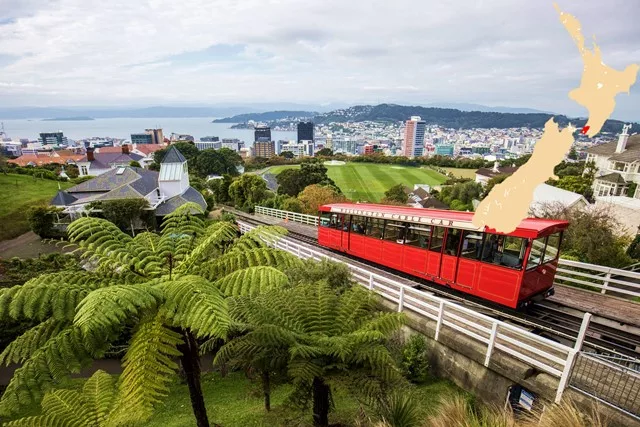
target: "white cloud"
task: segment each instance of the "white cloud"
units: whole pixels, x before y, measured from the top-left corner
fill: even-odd
[[[11,60],[0,61],[0,82],[31,86],[0,86],[4,106],[19,105],[37,100],[44,105],[155,102],[190,99],[197,103],[285,101],[311,103],[409,102],[413,103],[464,102],[521,106],[573,113],[582,112],[566,95],[579,81],[582,66],[575,46],[563,28],[551,3],[507,0],[446,2],[397,0],[304,0],[127,0],[98,1],[94,0],[0,0],[0,52]],[[635,29],[640,6],[635,2],[613,0],[609,2],[568,0],[561,6],[581,19],[586,37],[596,34],[607,64],[620,68],[633,61],[640,62],[640,35]],[[631,115],[637,109],[640,89],[632,88],[632,95],[619,104]],[[59,92],[54,98],[45,92]]]

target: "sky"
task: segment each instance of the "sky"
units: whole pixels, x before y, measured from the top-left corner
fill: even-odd
[[[568,92],[579,85],[583,65],[575,45],[562,25],[551,0],[458,0],[454,2],[423,0],[87,0],[0,0],[0,107],[39,106],[131,106],[281,102],[320,105],[355,105],[387,102],[420,105],[442,102],[534,108],[577,116],[586,116],[586,110],[568,98]],[[632,62],[640,63],[640,2],[633,0],[560,0],[559,7],[580,19],[586,39],[596,36],[606,64],[621,70]],[[619,94],[613,118],[640,121],[640,83],[635,83],[629,95]]]

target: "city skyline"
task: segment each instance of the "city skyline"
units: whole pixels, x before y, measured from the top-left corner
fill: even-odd
[[[579,84],[580,59],[550,3],[499,0],[448,5],[428,2],[339,2],[305,3],[286,1],[207,2],[194,0],[181,5],[161,1],[130,4],[67,0],[4,0],[0,16],[0,92],[5,107],[71,105],[151,105],[185,103],[200,104],[262,101],[349,105],[382,103],[419,104],[458,102],[533,108],[581,117],[586,113],[567,98],[567,93]],[[581,19],[587,39],[596,34],[606,63],[617,68],[640,59],[640,34],[633,29],[640,5],[619,0],[608,3],[565,1],[561,6]],[[630,95],[620,95],[613,117],[636,121],[640,95],[634,86]],[[406,23],[408,9],[416,19]],[[308,27],[308,21],[320,24]]]

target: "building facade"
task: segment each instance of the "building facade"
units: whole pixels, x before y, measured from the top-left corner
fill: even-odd
[[[68,145],[68,139],[63,134],[63,132],[51,132],[49,133],[40,133],[39,135],[38,142],[43,145],[47,145],[51,144],[56,145]]]
[[[254,144],[254,153],[255,157],[259,157],[268,158],[275,156],[275,141],[256,141]]]
[[[453,156],[454,152],[454,146],[449,144],[439,144],[435,146],[435,149],[434,154],[436,155],[449,156]]]
[[[405,134],[402,154],[408,158],[421,157],[424,153],[424,140],[426,128],[426,123],[418,116],[413,116],[405,123]]]
[[[297,142],[306,141],[314,141],[314,122],[300,122],[297,126]]]
[[[163,130],[160,128],[156,129],[145,129],[146,133],[151,135],[152,137],[152,144],[162,144],[164,143],[164,139]]]
[[[153,144],[153,137],[151,134],[145,133],[139,133],[135,134],[131,134],[131,140],[132,144],[136,145],[139,144]]]
[[[266,140],[271,141],[271,128],[266,126],[259,126],[254,128],[254,137],[255,135],[254,141],[260,141],[261,139],[262,138]]]
[[[212,149],[216,150],[222,148],[222,143],[219,141],[199,141],[194,143],[197,149],[201,151],[207,149]]]

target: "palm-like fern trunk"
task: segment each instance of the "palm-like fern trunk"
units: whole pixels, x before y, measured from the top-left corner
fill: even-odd
[[[199,362],[199,357],[198,346],[195,338],[190,331],[184,330],[183,335],[184,343],[178,347],[182,354],[181,359],[182,365],[187,382],[193,411],[196,421],[198,427],[209,427],[209,423],[201,386],[201,372]]]
[[[264,397],[264,401],[265,409],[269,412],[271,408],[270,403],[270,375],[268,370],[263,370],[262,373],[262,382]]]
[[[314,426],[319,427],[328,427],[328,417],[330,402],[330,391],[329,387],[322,378],[315,377],[312,384],[313,390],[313,416]]]

